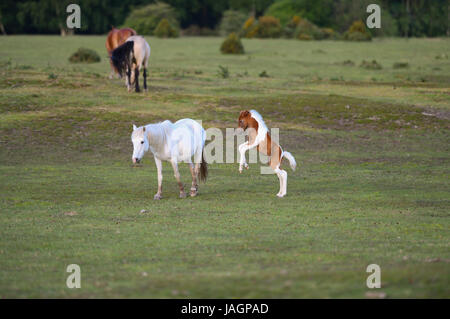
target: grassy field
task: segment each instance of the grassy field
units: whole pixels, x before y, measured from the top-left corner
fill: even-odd
[[[148,94],[128,93],[121,79],[108,80],[109,66],[102,36],[9,36],[0,38],[0,298],[44,297],[84,298],[112,297],[191,298],[304,298],[367,298],[366,266],[373,263],[381,265],[382,288],[374,292],[387,298],[450,297],[450,209],[449,160],[450,80],[450,39],[387,39],[364,43],[281,40],[243,40],[246,55],[228,56],[219,54],[220,38],[148,39],[152,49]],[[155,165],[149,155],[140,167],[131,167],[131,125],[190,117],[203,120],[204,127],[236,127],[239,110],[257,108],[270,127],[280,127],[280,143],[296,157],[300,169],[289,173],[287,197],[277,199],[278,181],[275,175],[260,175],[258,163],[239,176],[237,164],[210,163],[210,175],[196,198],[179,199],[176,183],[169,164],[164,164],[164,200],[152,201],[157,186]],[[86,65],[69,64],[68,56],[80,47],[93,48],[102,55],[101,63]],[[74,263],[81,266],[81,289],[66,288],[66,266]],[[359,67],[363,60],[379,62],[381,71]],[[189,169],[180,164],[183,181],[189,183]],[[221,78],[218,65],[228,68],[230,77]],[[408,62],[407,68],[393,67],[398,62]]]

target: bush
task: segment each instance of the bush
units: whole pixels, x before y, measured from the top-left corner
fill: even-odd
[[[93,63],[100,62],[101,59],[97,52],[93,50],[85,48],[79,48],[77,51],[70,56],[69,61],[72,63]]]
[[[154,33],[157,37],[162,38],[174,38],[178,37],[178,30],[171,25],[167,19],[163,18],[159,23],[155,29]]]
[[[220,50],[222,53],[227,54],[242,54],[244,53],[244,49],[242,43],[240,39],[237,35],[236,33],[231,33],[225,40],[222,44]]]
[[[282,31],[279,19],[276,18],[272,16],[263,16],[258,19],[258,22],[256,36],[260,38],[276,38],[281,36],[281,31]]]
[[[280,0],[282,1],[277,1],[270,5],[265,12],[265,15],[272,16],[278,18],[281,24],[284,25],[288,24],[292,17],[301,15],[301,11],[299,10],[298,5],[291,0]]]
[[[291,20],[285,25],[283,32],[284,32],[284,36],[288,38],[294,37],[295,31],[297,27],[301,20],[302,19],[298,16],[293,16]]]
[[[353,23],[348,30],[344,34],[344,39],[350,41],[371,41],[372,38],[370,33],[368,32],[364,23],[362,20],[360,20],[353,22]]]
[[[298,24],[296,29],[295,30],[295,37],[298,39],[304,40],[308,40],[312,39],[319,40],[325,38],[325,33],[318,27],[307,19],[301,19]]]
[[[257,34],[258,29],[257,27],[257,23],[254,17],[249,17],[245,22],[243,26],[241,31],[241,35],[242,37],[251,38],[255,37]]]
[[[165,3],[155,3],[136,9],[132,10],[126,19],[124,23],[125,26],[133,28],[139,34],[149,35],[153,35],[155,30],[159,23],[163,19],[167,19],[170,25],[177,29],[178,29],[179,24],[176,18],[175,10],[169,5]]]
[[[241,27],[245,22],[247,18],[247,15],[239,11],[229,10],[228,10],[224,12],[222,19],[219,26],[219,33],[224,36],[233,32],[237,33],[240,31]]]
[[[228,67],[224,67],[220,65],[219,64],[219,69],[217,73],[219,77],[223,78],[226,79],[224,78],[229,78],[229,74],[230,75]]]
[[[333,16],[333,7],[336,0],[279,0],[273,2],[273,4],[268,7],[264,13],[265,15],[269,15],[279,19],[281,24],[284,26],[288,23],[293,16],[300,16],[318,25],[328,26],[332,23],[331,19]]]
[[[323,36],[324,39],[329,39],[336,40],[340,38],[340,37],[339,33],[335,32],[332,28],[323,28],[321,29]]]

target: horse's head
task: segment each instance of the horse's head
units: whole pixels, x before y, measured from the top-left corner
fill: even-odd
[[[147,136],[145,126],[137,128],[133,123],[133,130],[131,136],[131,140],[133,144],[133,151],[132,160],[134,164],[139,163],[142,159],[146,151],[147,152],[149,148],[148,136],[147,138]]]
[[[240,114],[238,121],[238,129],[241,129],[245,131],[248,128],[250,119],[251,119],[251,113],[247,110],[243,111],[241,111]]]

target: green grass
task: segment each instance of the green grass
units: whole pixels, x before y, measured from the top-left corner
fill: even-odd
[[[389,298],[450,297],[449,174],[450,60],[434,58],[450,50],[449,39],[383,39],[368,43],[280,40],[243,40],[246,54],[239,57],[219,54],[221,38],[148,39],[152,48],[148,94],[128,93],[122,79],[108,80],[109,66],[102,36],[9,36],[0,38],[0,287],[0,297],[66,297],[239,298],[366,297],[366,266],[374,262],[382,267],[382,289]],[[156,168],[149,155],[140,167],[131,167],[131,123],[140,125],[167,119],[191,118],[203,120],[204,127],[235,127],[240,109],[257,108],[271,127],[280,127],[280,144],[295,155],[300,168],[295,172],[288,171],[288,196],[277,199],[278,181],[274,175],[259,175],[259,164],[253,164],[240,176],[237,164],[210,164],[210,177],[196,198],[180,199],[170,166],[164,163],[164,200],[152,201],[156,188]],[[68,57],[80,47],[94,49],[103,57],[100,63],[85,65],[68,63]],[[65,268],[73,262],[81,266],[82,289],[67,289]],[[363,60],[376,60],[384,68],[370,71],[359,66]],[[181,163],[181,176],[189,184],[189,170]],[[219,76],[219,65],[229,70],[229,78]],[[408,62],[408,68],[395,68],[394,64]],[[264,70],[270,77],[259,77]]]

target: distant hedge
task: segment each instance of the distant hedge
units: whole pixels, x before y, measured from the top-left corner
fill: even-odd
[[[147,35],[153,35],[156,28],[162,19],[166,19],[169,23],[174,29],[179,29],[179,24],[176,15],[175,9],[166,3],[158,2],[159,3],[152,4],[142,7],[135,9],[129,14],[124,23],[123,27],[130,27],[134,29],[138,34]]]

